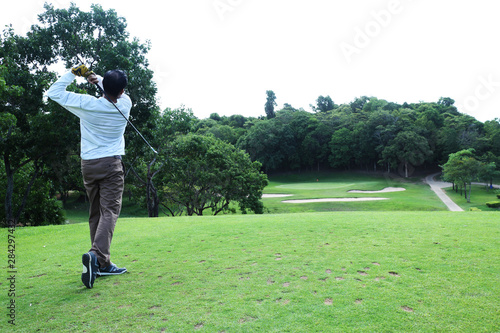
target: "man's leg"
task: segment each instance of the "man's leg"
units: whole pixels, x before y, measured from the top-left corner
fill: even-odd
[[[100,200],[99,185],[102,175],[100,171],[96,168],[97,163],[96,160],[90,160],[88,161],[82,160],[81,164],[83,180],[84,184],[89,200],[90,205],[89,212],[89,224],[91,245],[94,241],[95,235],[99,222],[101,209],[100,208]]]
[[[113,158],[102,159],[100,167],[104,174],[103,178],[99,183],[99,195],[100,207],[99,220],[93,241],[91,251],[96,253],[101,268],[111,265],[110,254],[110,248],[116,223],[120,213],[122,202],[122,197],[124,186],[124,171],[122,165],[121,160]]]
[[[100,204],[99,183],[94,183],[92,184],[85,184],[86,189],[90,204],[89,213],[89,222],[90,236],[91,244],[94,242],[95,236],[99,222],[101,209],[100,208]]]

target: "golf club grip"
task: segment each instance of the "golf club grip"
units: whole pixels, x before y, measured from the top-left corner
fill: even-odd
[[[136,132],[149,147],[155,154],[159,154],[158,153],[149,143],[139,131],[131,122],[122,112],[116,105],[114,102],[108,99],[112,104],[118,111],[123,117],[127,122]],[[100,84],[95,83],[95,84],[100,92],[104,95],[106,95],[106,94],[101,86],[98,85]]]

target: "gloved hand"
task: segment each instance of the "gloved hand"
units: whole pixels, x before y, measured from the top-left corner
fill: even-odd
[[[93,72],[88,69],[85,65],[81,65],[79,66],[74,68],[73,67],[71,71],[74,75],[87,78],[89,75],[94,74]]]

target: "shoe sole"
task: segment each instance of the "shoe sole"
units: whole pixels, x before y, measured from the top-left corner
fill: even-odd
[[[122,272],[116,273],[99,272],[98,270],[97,275],[99,276],[105,276],[116,275],[120,275],[126,273],[127,271],[125,268]]]
[[[94,280],[95,282],[95,277],[94,273],[92,269],[92,256],[88,253],[86,253],[82,255],[83,272],[81,276],[82,282],[86,287],[90,289],[93,288]]]

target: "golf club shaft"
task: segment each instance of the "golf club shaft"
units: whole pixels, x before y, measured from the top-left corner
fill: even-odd
[[[155,154],[159,154],[158,153],[150,144],[139,131],[132,123],[121,111],[116,105],[114,102],[109,99],[108,99],[118,111],[124,118],[127,122],[136,132],[149,147]],[[96,85],[100,92],[104,95],[106,95],[103,89],[96,83],[95,85]]]

